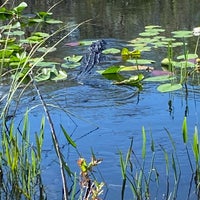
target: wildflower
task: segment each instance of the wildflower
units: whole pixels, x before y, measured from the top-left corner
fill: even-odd
[[[200,36],[200,27],[197,27],[193,28],[193,35],[196,36]]]

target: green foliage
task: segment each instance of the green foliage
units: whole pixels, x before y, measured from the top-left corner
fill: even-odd
[[[3,178],[1,184],[5,185],[1,189],[1,194],[7,199],[19,199],[24,198],[29,199],[33,199],[35,195],[39,192],[41,196],[44,196],[44,191],[39,189],[42,187],[41,176],[40,178],[41,172],[40,166],[41,160],[41,156],[44,134],[44,130],[45,122],[43,117],[41,121],[41,125],[39,133],[35,133],[36,141],[35,147],[30,140],[30,135],[28,113],[29,112],[25,112],[22,130],[18,129],[15,129],[13,120],[6,131],[6,128],[2,133],[0,157],[1,169],[2,174]],[[5,124],[2,125],[5,126]]]
[[[40,69],[40,68],[35,70],[35,66],[38,66],[37,63],[43,60],[46,54],[56,49],[52,47],[47,48],[47,41],[53,36],[48,33],[41,31],[41,27],[45,24],[61,24],[62,22],[58,20],[52,19],[52,13],[48,12],[39,12],[34,15],[30,18],[23,14],[23,12],[27,6],[26,2],[21,2],[17,7],[9,9],[5,7],[0,7],[0,19],[4,25],[1,28],[0,48],[1,46],[0,55],[0,75],[10,72],[12,74],[11,78],[16,78],[22,82],[27,77],[30,72],[39,73],[40,75],[44,72],[43,77],[37,78],[41,81],[48,80],[47,75],[44,79],[45,74],[44,70]],[[57,78],[51,80],[56,80],[65,79],[67,76],[62,73],[54,73]],[[44,61],[42,63],[46,62],[46,67],[51,67],[51,63]],[[40,54],[36,54],[36,52],[40,52]]]

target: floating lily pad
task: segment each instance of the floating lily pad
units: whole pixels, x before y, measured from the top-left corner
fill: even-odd
[[[42,48],[38,48],[37,51],[40,52],[44,53],[48,52],[52,52],[56,51],[56,50],[55,46],[54,48],[50,47],[46,48],[48,47],[40,47]]]
[[[65,62],[67,63],[63,63],[62,62],[61,67],[64,68],[72,69],[77,67],[80,66],[80,63],[75,63]]]
[[[84,40],[79,42],[80,44],[81,45],[88,46],[92,44],[92,43],[96,41],[94,40]]]
[[[68,62],[76,63],[80,62],[83,56],[81,55],[74,55],[72,56],[68,56],[63,59]]]
[[[178,31],[174,31],[171,33],[175,36],[172,37],[178,38],[191,37],[193,37],[193,32],[191,31],[184,30],[180,30]]]
[[[130,85],[134,86],[138,84],[142,79],[143,81],[144,75],[143,74],[140,74],[132,76],[128,79],[126,79],[122,81],[118,81],[114,82],[114,84],[119,85]]]
[[[116,54],[121,52],[121,50],[116,48],[108,48],[110,49],[103,50],[102,53],[107,54]]]
[[[112,66],[104,70],[102,70],[96,71],[99,73],[103,75],[108,74],[115,74],[119,72],[120,70],[120,66]]]
[[[183,67],[188,67],[192,68],[196,66],[195,65],[194,62],[188,61],[181,61],[179,62],[174,62],[174,66],[182,68]]]
[[[126,61],[137,65],[138,64],[139,65],[143,65],[155,63],[155,61],[154,60],[142,59],[136,59],[138,60],[134,59],[130,59]]]
[[[146,28],[144,29],[149,29],[160,28],[162,26],[156,25],[148,25],[144,27]]]
[[[144,37],[155,36],[159,34],[159,32],[155,31],[150,31],[152,32],[148,31],[146,31],[139,34],[139,35]]]
[[[157,87],[157,90],[161,92],[170,92],[181,89],[182,87],[182,85],[180,84],[175,84],[168,83],[164,84],[161,84],[161,85]]]
[[[181,55],[177,57],[178,60],[182,60],[186,58],[184,57],[186,56],[187,59],[194,59],[198,58],[198,55],[196,54],[186,54],[188,55]]]
[[[60,64],[56,62],[46,62],[42,61],[44,62],[39,62],[35,65],[41,67],[55,67],[53,66]]]
[[[66,79],[67,78],[67,74],[66,72],[61,70],[57,71],[58,70],[54,67],[50,68],[44,68],[42,69],[40,74],[35,77],[35,80],[38,82],[49,80],[54,80],[54,81]]]
[[[149,70],[150,71],[154,69],[153,67],[139,65],[137,66],[120,66],[120,71],[129,71],[144,70]]]
[[[57,76],[56,76],[50,80],[56,81],[63,80],[67,78],[67,73],[65,71],[59,70]]]
[[[41,32],[36,32],[32,35],[35,36],[41,37],[45,38],[51,36],[47,33]]]
[[[64,23],[62,21],[53,19],[49,19],[45,21],[46,23],[51,24],[59,24]]]

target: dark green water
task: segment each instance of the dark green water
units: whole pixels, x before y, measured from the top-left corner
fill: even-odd
[[[69,81],[45,84],[40,86],[41,91],[48,103],[59,107],[60,108],[50,107],[50,111],[53,118],[60,143],[63,151],[66,156],[66,160],[74,171],[79,172],[76,162],[78,156],[76,152],[66,144],[66,140],[63,135],[60,129],[60,124],[64,125],[66,129],[75,141],[79,149],[83,156],[90,160],[91,152],[91,147],[98,158],[103,158],[103,162],[98,168],[102,175],[99,179],[106,182],[107,186],[103,198],[111,200],[115,200],[120,199],[121,186],[122,182],[121,173],[119,163],[119,150],[126,153],[130,143],[130,138],[133,137],[133,148],[136,155],[141,159],[142,133],[142,126],[144,126],[147,132],[147,139],[148,153],[150,150],[150,133],[152,133],[156,147],[156,157],[155,164],[160,176],[160,183],[158,188],[153,180],[152,183],[152,197],[149,199],[165,199],[166,189],[166,177],[165,168],[166,166],[163,153],[160,148],[160,144],[168,151],[169,155],[173,148],[165,129],[170,132],[176,145],[181,168],[181,178],[176,199],[198,199],[192,185],[192,192],[189,193],[191,176],[191,172],[182,139],[182,122],[187,109],[189,138],[191,142],[195,124],[199,127],[200,103],[200,99],[199,86],[189,86],[189,92],[187,98],[184,91],[178,91],[170,94],[160,93],[156,90],[157,84],[153,83],[145,83],[142,91],[137,96],[129,97],[135,92],[135,88],[126,87],[122,87],[111,85],[109,81],[96,74],[91,74],[89,84],[81,85],[74,81]],[[64,44],[68,42],[86,39],[105,39],[110,47],[123,47],[128,40],[136,38],[146,25],[160,25],[169,33],[174,30],[191,30],[195,27],[199,26],[200,18],[200,4],[198,0],[130,0],[125,1],[121,0],[66,0],[56,6],[52,10],[56,18],[60,19],[67,24],[72,25],[83,22],[85,20],[92,19],[90,22],[83,25],[70,35],[59,47],[56,54],[50,55],[57,59],[62,59],[71,52],[80,53],[81,49],[75,48],[71,49]],[[43,171],[44,182],[46,185],[48,199],[61,199],[61,192],[62,190],[60,173],[48,126],[45,137]],[[42,10],[47,10],[55,4],[55,1],[35,1],[28,2],[31,7],[29,11],[32,12]],[[33,91],[29,91],[22,100],[22,106],[26,105],[30,108],[38,104],[39,100],[32,101]],[[32,110],[31,119],[34,124],[33,130],[37,127],[38,119],[43,113],[40,106]],[[157,51],[155,52],[147,53],[146,57],[153,59],[162,60],[162,52]],[[170,185],[169,192],[173,192],[173,170],[170,166]],[[132,195],[127,185],[127,192],[125,199],[133,199]],[[150,163],[150,153],[147,157],[147,163]],[[172,108],[168,104],[170,99],[172,103]]]

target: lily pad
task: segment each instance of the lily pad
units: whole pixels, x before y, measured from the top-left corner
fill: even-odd
[[[136,59],[138,60],[134,59],[130,59],[126,61],[137,65],[142,65],[155,63],[155,61],[154,60],[142,59]]]
[[[161,84],[161,85],[157,87],[157,90],[161,92],[170,92],[178,90],[182,88],[182,85],[180,84],[175,84],[168,83],[164,84]]]
[[[188,54],[186,55],[187,59],[194,59],[198,58],[198,55],[196,54]],[[184,60],[185,59],[185,55],[181,55],[177,57],[178,60],[182,60],[180,59]]]
[[[191,31],[184,30],[180,30],[178,31],[174,31],[171,33],[175,36],[172,37],[179,38],[183,38],[186,37],[184,38],[189,37],[193,37],[193,32]]]
[[[76,63],[80,62],[83,56],[81,55],[74,55],[72,56],[68,56],[63,59],[66,61],[72,63]]]
[[[120,70],[120,66],[112,66],[104,70],[102,70],[96,71],[99,73],[103,75],[108,74],[115,74],[119,72]]]
[[[56,50],[55,46],[54,48],[50,47],[49,48],[45,47],[40,47],[42,48],[38,48],[37,51],[40,52],[44,53],[48,52],[52,52],[56,51]]]
[[[116,54],[121,52],[121,50],[116,48],[108,48],[110,49],[103,50],[102,53],[107,54]]]
[[[120,66],[120,71],[129,71],[144,70],[149,70],[150,71],[154,69],[155,68],[147,66],[141,65],[137,65],[139,66]]]
[[[72,69],[77,67],[80,66],[80,63],[72,63],[66,62],[68,63],[63,63],[62,62],[61,67],[64,68]]]
[[[114,84],[119,85],[130,85],[134,86],[138,84],[142,79],[143,81],[144,75],[143,74],[140,74],[132,76],[128,79],[126,79],[122,81],[118,81],[114,82]]]

